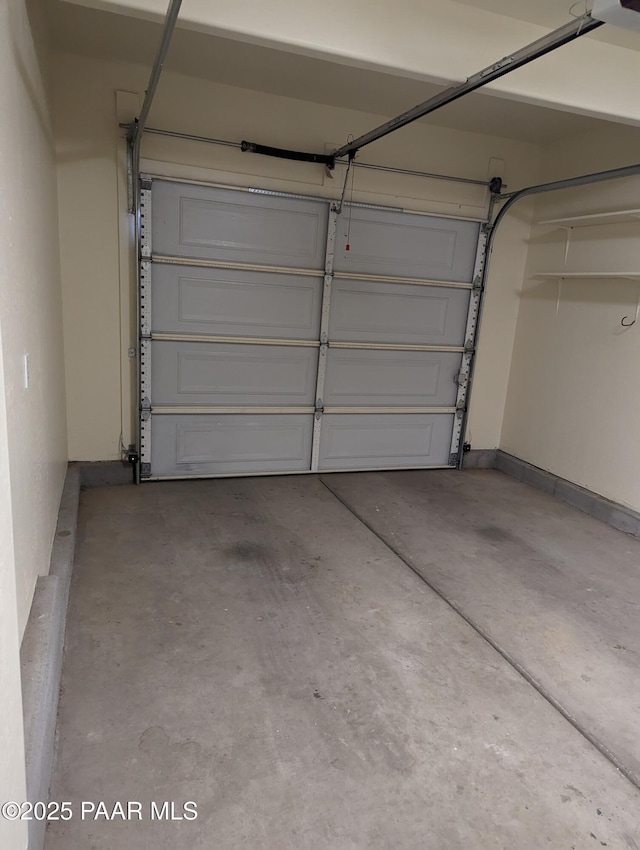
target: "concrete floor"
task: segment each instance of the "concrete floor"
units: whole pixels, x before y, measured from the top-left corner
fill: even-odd
[[[640,616],[640,543],[497,472],[430,471],[183,482],[94,489],[83,492],[68,627],[59,722],[59,749],[51,799],[73,802],[73,820],[49,824],[46,850],[192,850],[362,848],[434,850],[640,848]],[[82,801],[141,801],[142,821],[80,818]],[[150,821],[149,802],[197,802],[197,820]]]

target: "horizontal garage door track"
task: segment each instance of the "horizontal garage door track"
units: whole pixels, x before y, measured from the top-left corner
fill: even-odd
[[[640,848],[638,768],[638,582],[640,543],[495,472],[430,471],[180,482],[87,490],[82,495],[76,561],[70,603],[59,724],[59,748],[51,800],[72,802],[74,818],[49,825],[46,850],[188,850],[378,848],[418,850]],[[81,817],[80,802],[140,802],[131,820]],[[183,803],[196,803],[197,819],[152,819],[152,800],[158,814],[184,815]]]

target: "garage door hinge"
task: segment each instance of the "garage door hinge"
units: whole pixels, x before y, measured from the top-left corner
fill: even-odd
[[[145,397],[141,402],[141,410],[145,411],[149,411],[151,410],[151,406],[150,401],[149,399]]]
[[[317,398],[315,406],[315,415],[318,420],[324,412],[323,400],[321,398]]]
[[[449,459],[449,465],[452,466],[456,467],[458,465],[459,459],[459,454],[460,453],[456,452],[455,453],[451,453]]]
[[[456,407],[456,417],[461,418],[464,414],[466,410],[466,404],[463,400],[459,401]]]
[[[483,286],[483,279],[481,275],[478,275],[473,281],[473,291],[482,291],[484,287]]]
[[[467,381],[467,376],[461,374],[461,371],[457,371],[454,377],[454,382],[457,386],[462,387],[466,385]]]
[[[474,352],[474,345],[473,340],[467,340],[465,344],[464,349],[465,353],[469,354]]]

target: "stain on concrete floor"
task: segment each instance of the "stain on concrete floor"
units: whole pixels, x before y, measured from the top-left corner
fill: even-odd
[[[428,848],[635,847],[640,792],[314,476],[184,482],[94,489],[83,492],[68,626],[59,721],[59,748],[52,800],[140,800],[146,814],[152,802],[197,803],[198,819],[167,821],[80,820],[50,824],[46,850],[209,848]],[[599,605],[616,582],[599,574],[595,561],[572,561],[575,527],[559,532],[553,501],[495,473],[427,473],[330,476],[330,486],[395,537],[396,544],[466,604],[475,599],[475,610],[533,664],[547,659],[551,630],[555,630],[555,675],[592,631],[577,628],[586,585],[597,588]],[[494,533],[505,528],[528,547],[566,564],[559,579],[516,584],[525,567],[509,568],[518,544]],[[463,514],[475,528],[494,528],[488,537],[466,531],[451,537]],[[618,623],[616,644],[635,647],[635,635]],[[599,616],[597,607],[584,615],[590,628]],[[580,672],[589,671],[589,660],[580,656]],[[549,600],[551,612],[535,607]]]

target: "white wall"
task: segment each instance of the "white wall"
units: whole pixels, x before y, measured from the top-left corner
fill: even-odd
[[[0,388],[0,632],[0,690],[2,706],[0,729],[0,800],[24,800],[25,788],[22,719],[18,653],[38,574],[47,572],[66,466],[65,421],[55,164],[46,83],[49,75],[47,48],[43,35],[43,21],[40,3],[11,0],[0,5],[0,103],[3,111],[0,126],[0,322],[2,353]],[[26,847],[26,824],[0,821],[0,846],[9,850]],[[24,354],[30,357],[30,389],[24,389]]]
[[[56,59],[55,90],[58,159],[70,458],[81,460],[117,459],[121,432],[125,445],[130,441],[133,412],[130,363],[126,359],[126,349],[135,342],[131,305],[133,284],[126,246],[131,230],[126,217],[122,173],[118,179],[117,162],[124,148],[116,123],[132,118],[139,100],[135,95],[116,97],[116,91],[142,92],[148,79],[148,69],[63,54]],[[233,140],[250,139],[279,146],[321,150],[380,123],[380,117],[212,83],[164,72],[149,125]],[[517,292],[523,276],[529,224],[521,209],[508,222],[497,250],[487,302],[470,419],[474,447],[494,447],[498,445],[518,302]],[[367,148],[365,161],[486,179],[504,164],[504,178],[513,187],[535,182],[538,174],[538,150],[530,144],[442,128],[414,125]],[[245,154],[231,148],[203,145],[151,136],[144,139],[143,164],[154,172],[241,185],[251,185],[337,198],[341,190],[340,178],[325,178],[322,167]],[[358,170],[353,199],[462,216],[483,216],[488,193],[481,188]]]
[[[2,721],[0,725],[0,750],[2,757],[0,764],[0,798],[1,802],[26,800],[26,786],[24,752],[24,732],[23,725],[19,654],[20,646],[16,600],[16,591],[11,498],[2,353],[0,346],[0,539],[2,543],[0,547],[0,688]],[[13,822],[0,818],[0,847],[10,850],[26,847],[27,841],[26,822]]]
[[[620,325],[623,316],[634,317],[640,294],[640,281],[606,279],[594,280],[565,280],[558,288],[558,281],[535,279],[536,272],[564,270],[565,231],[539,226],[533,229],[524,288],[522,294],[500,448],[533,464],[634,509],[640,511],[640,442],[637,437],[640,420],[640,384],[637,377],[640,358],[640,322],[627,330]],[[553,179],[640,162],[640,131],[622,127],[571,139],[550,146],[544,157],[545,179]],[[632,223],[572,230],[566,271],[640,272],[640,218]],[[543,196],[537,202],[535,216],[537,220],[629,208],[640,208],[640,176]]]
[[[1,30],[0,75],[3,108],[0,129],[0,176],[2,212],[0,247],[2,282],[0,289],[0,319],[2,326],[19,625],[22,633],[27,619],[37,575],[47,572],[66,466],[64,376],[63,365],[55,161],[47,89],[50,74],[39,1],[12,0],[2,6],[6,24]],[[30,386],[24,389],[24,355],[29,354]]]

